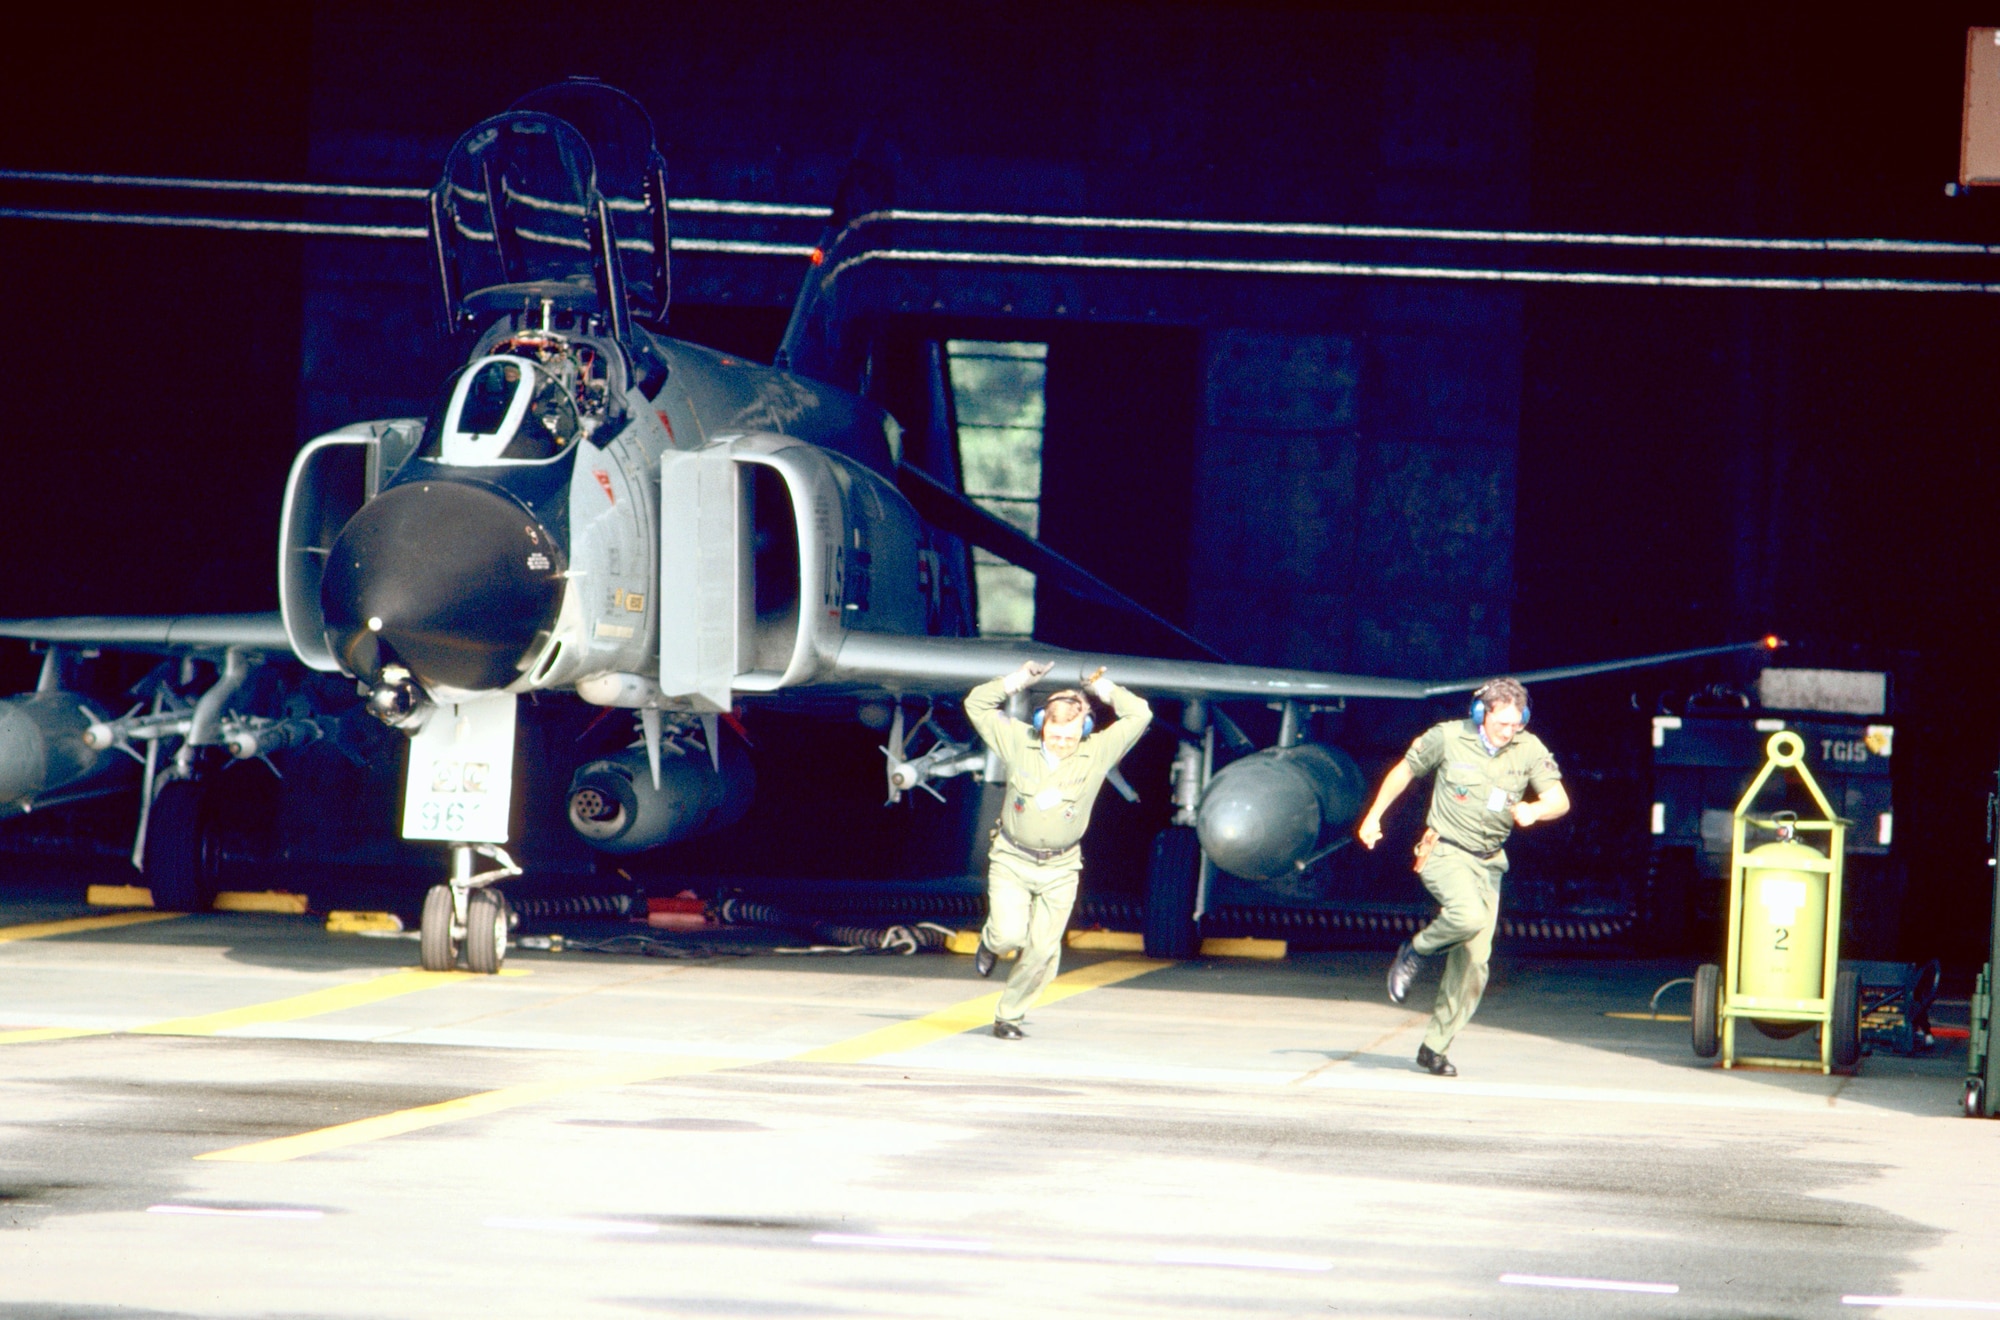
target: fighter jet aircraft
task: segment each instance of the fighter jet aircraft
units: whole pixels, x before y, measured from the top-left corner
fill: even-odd
[[[958,774],[998,772],[986,754],[924,720],[906,731],[904,703],[950,698],[1028,658],[1054,660],[1053,684],[1106,665],[1122,684],[1180,702],[1180,745],[1171,770],[1174,823],[1156,840],[1146,894],[1149,951],[1189,957],[1212,869],[1264,881],[1294,872],[1345,837],[1362,807],[1363,776],[1343,751],[1299,741],[1302,713],[1349,698],[1423,698],[1472,688],[1486,676],[1431,682],[1104,654],[968,635],[965,539],[985,546],[1072,590],[1142,614],[1141,608],[898,457],[900,423],[869,400],[815,378],[811,317],[797,314],[775,369],[666,337],[670,269],[665,167],[644,109],[611,87],[576,79],[535,93],[465,133],[451,150],[429,204],[440,311],[447,327],[476,341],[426,418],[361,422],[308,442],[289,471],[278,537],[279,615],[9,620],[0,633],[49,648],[37,692],[0,703],[0,804],[49,805],[86,786],[124,751],[144,763],[135,857],[162,908],[206,903],[196,823],[203,779],[217,764],[308,744],[324,731],[310,711],[259,715],[240,699],[258,666],[275,657],[354,680],[370,714],[409,736],[402,835],[449,845],[450,871],[422,904],[423,965],[497,971],[508,949],[508,905],[496,882],[521,872],[505,850],[519,697],[559,693],[635,716],[636,746],[578,766],[568,792],[568,824],[592,847],[614,853],[656,848],[739,819],[755,785],[729,713],[746,704],[814,699],[889,707],[886,782],[891,799]],[[80,648],[126,648],[182,658],[181,682],[155,682],[149,700],[119,715],[64,687],[64,655]],[[1279,744],[1214,770],[1215,703],[1238,698],[1281,705]],[[1713,647],[1523,675],[1532,682],[1741,649]],[[200,692],[188,687],[199,657],[216,675]]]

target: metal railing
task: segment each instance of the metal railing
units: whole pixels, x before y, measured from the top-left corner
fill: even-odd
[[[671,216],[700,223],[700,232],[674,235],[673,248],[689,254],[813,262],[823,297],[848,273],[879,264],[1295,278],[1385,278],[1433,281],[1803,292],[2000,293],[2000,268],[1986,271],[2000,245],[1901,238],[1783,238],[1613,233],[1309,222],[1276,222],[892,208],[866,213],[816,243],[803,229],[830,221],[827,207],[729,199],[687,198],[669,202]],[[368,207],[421,205],[430,192],[420,187],[12,170],[0,170],[0,188],[154,191]],[[224,215],[52,205],[0,205],[0,220],[214,230],[377,241],[419,241],[427,233],[423,224],[289,215]],[[1780,269],[1691,268],[1691,258],[1778,258]],[[1578,268],[1561,254],[1585,251],[1625,259],[1623,268]],[[744,225],[798,227],[797,235],[740,232]],[[1477,260],[1474,253],[1520,252],[1520,260]],[[1932,274],[1907,268],[1945,261],[1954,268]],[[1134,241],[1157,247],[1164,240],[1177,250],[1128,250]],[[1307,251],[1262,252],[1273,243]]]

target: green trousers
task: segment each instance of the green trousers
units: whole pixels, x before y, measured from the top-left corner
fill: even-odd
[[[1077,891],[1081,867],[1080,848],[1049,862],[1039,862],[1013,848],[1003,836],[993,841],[988,870],[989,915],[980,936],[987,947],[999,953],[1019,952],[996,1010],[996,1020],[1019,1023],[1027,1009],[1057,973],[1064,936]]]
[[[1435,847],[1418,878],[1440,905],[1439,915],[1411,939],[1413,951],[1427,956],[1448,949],[1447,960],[1423,1043],[1441,1054],[1474,1014],[1488,981],[1491,950],[1498,919],[1500,882],[1506,866],[1499,856],[1487,862],[1447,844]]]

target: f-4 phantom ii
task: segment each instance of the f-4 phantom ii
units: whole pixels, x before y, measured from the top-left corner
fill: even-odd
[[[0,802],[20,809],[63,801],[128,753],[144,763],[135,857],[162,908],[206,905],[197,823],[203,779],[222,763],[296,747],[321,736],[311,715],[259,713],[243,698],[256,667],[275,659],[355,680],[368,713],[409,735],[402,834],[450,846],[449,878],[429,889],[421,912],[423,965],[497,971],[508,949],[508,905],[496,882],[521,873],[505,849],[519,697],[560,693],[637,718],[633,748],[579,765],[568,788],[568,824],[593,847],[617,854],[663,846],[734,822],[749,804],[754,776],[730,713],[753,703],[812,700],[889,709],[886,784],[890,800],[954,775],[997,772],[983,750],[923,719],[906,729],[905,704],[950,697],[1029,658],[1055,661],[1054,683],[1105,665],[1125,686],[1180,702],[1180,743],[1171,769],[1174,822],[1155,843],[1147,894],[1147,947],[1158,956],[1190,956],[1207,878],[1215,867],[1254,881],[1287,875],[1347,837],[1366,789],[1354,761],[1338,748],[1299,741],[1300,713],[1348,698],[1422,698],[1474,688],[1485,676],[1434,682],[1238,666],[1221,661],[1070,652],[1029,642],[969,637],[967,540],[984,546],[1086,596],[1140,608],[897,457],[900,424],[876,403],[817,379],[799,314],[775,369],[664,336],[670,277],[666,172],[647,113],[625,94],[584,79],[533,93],[458,139],[429,201],[441,315],[451,331],[477,341],[426,417],[359,423],[307,442],[291,465],[278,534],[279,614],[5,621],[0,633],[48,647],[38,691],[0,703]],[[65,652],[120,647],[181,657],[183,678],[120,715],[63,686]],[[1220,700],[1277,702],[1285,713],[1278,744],[1213,770]],[[1522,675],[1531,682],[1742,649],[1714,647]]]

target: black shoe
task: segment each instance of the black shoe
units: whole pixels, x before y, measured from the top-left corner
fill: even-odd
[[[993,1027],[992,1033],[996,1038],[1004,1040],[1016,1040],[1023,1039],[1025,1034],[1018,1023],[1001,1020],[996,1020]]]
[[[982,978],[989,977],[998,962],[998,953],[985,945],[982,939],[976,950],[974,967],[977,974]]]
[[[1457,1075],[1457,1069],[1451,1064],[1446,1055],[1432,1051],[1427,1045],[1420,1045],[1416,1058],[1417,1065],[1436,1076],[1445,1077],[1453,1077]]]
[[[1387,993],[1391,1001],[1399,1004],[1403,1002],[1420,968],[1423,955],[1416,953],[1410,942],[1406,941],[1398,949],[1387,974]]]

